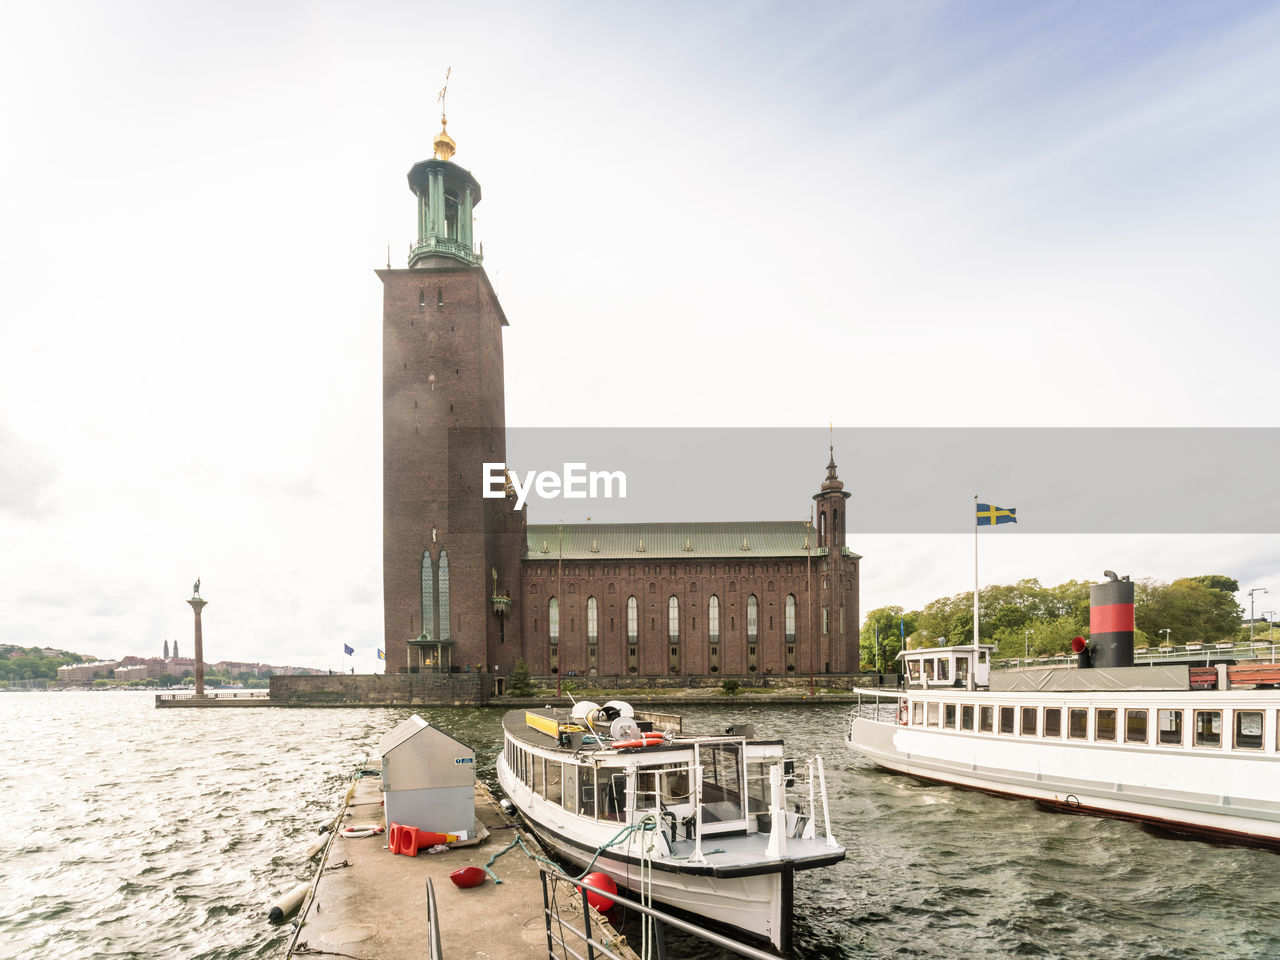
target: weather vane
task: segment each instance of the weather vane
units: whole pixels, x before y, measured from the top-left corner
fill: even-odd
[[[451,67],[447,67],[443,85],[437,96],[437,102],[441,103],[442,122],[446,115],[446,110],[445,106],[448,82],[451,72]]]

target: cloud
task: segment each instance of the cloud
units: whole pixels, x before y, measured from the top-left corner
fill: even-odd
[[[52,489],[57,473],[52,457],[38,446],[24,441],[6,424],[0,421],[0,510],[25,518],[38,518],[46,516],[51,510]]]

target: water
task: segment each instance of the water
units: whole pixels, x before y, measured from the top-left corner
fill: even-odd
[[[369,762],[379,737],[410,713],[406,710],[155,710],[151,694],[99,693],[0,694],[0,761],[0,958],[281,958],[290,932],[265,923],[265,906],[279,893],[312,874],[301,853],[340,802],[349,773]],[[804,958],[977,957],[1058,957],[1132,960],[1280,957],[1274,890],[1280,889],[1280,855],[1152,836],[1132,824],[1042,812],[1035,805],[917,783],[879,770],[843,748],[844,708],[750,707],[723,714],[704,708],[685,710],[686,726],[710,732],[731,721],[753,721],[762,735],[784,735],[794,755],[824,754],[833,802],[833,829],[851,852],[844,864],[797,875],[795,956]],[[421,711],[490,760],[499,743],[498,709]],[[673,937],[672,958],[715,956]]]

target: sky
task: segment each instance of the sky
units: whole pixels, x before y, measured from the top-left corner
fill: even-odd
[[[52,646],[108,657],[158,655],[166,639],[191,649],[190,583],[201,576],[206,658],[376,670],[381,636],[381,286],[373,270],[404,263],[415,225],[407,169],[430,155],[446,68],[452,68],[446,104],[459,162],[484,186],[474,230],[505,312],[506,420],[515,427],[1277,427],[1275,226],[1280,215],[1280,9],[1251,3],[917,3],[271,3],[11,4],[1,42],[0,221],[0,642]],[[1097,579],[1105,567],[1160,579],[1225,572],[1280,608],[1280,539],[1275,535],[1045,535],[1026,522],[984,540],[981,581]],[[973,585],[972,537],[857,532],[848,545],[863,556],[862,608],[919,605]],[[924,448],[912,464],[874,462],[837,448],[841,474],[856,501],[860,474],[948,470]],[[790,518],[824,477],[824,446],[794,501],[760,503],[756,519]],[[1016,507],[1020,495],[992,475],[983,496]],[[1249,449],[1223,471],[1251,469]],[[532,522],[561,519],[533,503]],[[733,473],[750,484],[750,456]]]

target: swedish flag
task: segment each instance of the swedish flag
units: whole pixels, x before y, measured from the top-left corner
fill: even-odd
[[[1016,508],[1003,508],[984,503],[977,503],[976,525],[980,526],[987,525],[994,525],[1008,523],[1016,523]]]

